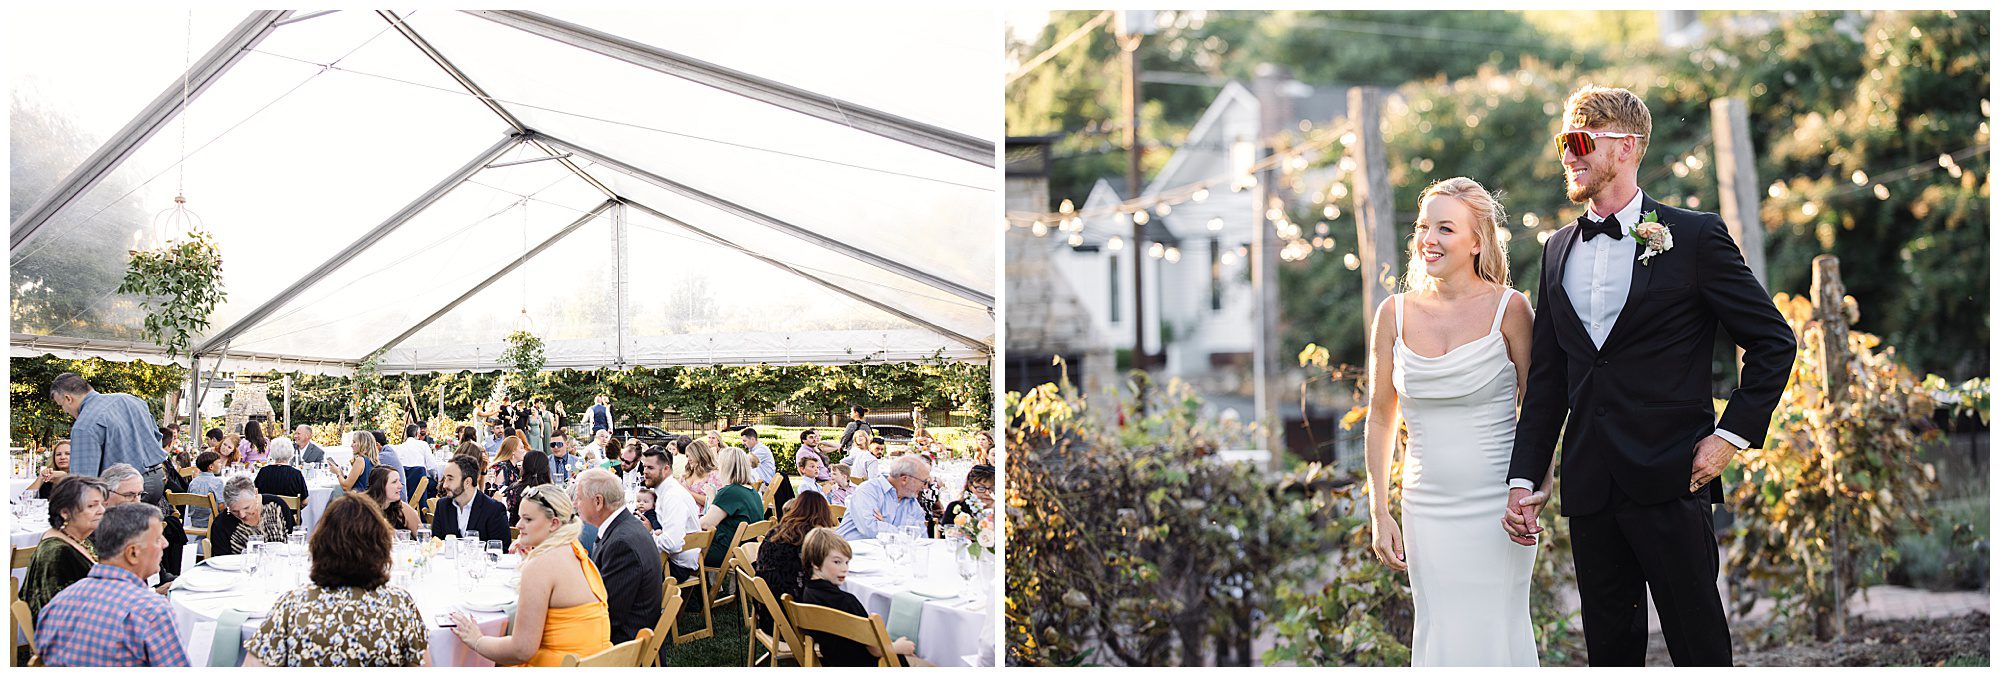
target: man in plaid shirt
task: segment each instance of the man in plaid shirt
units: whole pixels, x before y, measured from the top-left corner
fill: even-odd
[[[101,557],[86,577],[61,591],[44,607],[37,621],[36,651],[44,663],[51,666],[125,667],[130,666],[189,666],[188,660],[175,629],[170,602],[147,585],[145,579],[158,571],[162,550],[168,545],[163,535],[162,512],[152,504],[130,503],[108,508],[90,541]]]

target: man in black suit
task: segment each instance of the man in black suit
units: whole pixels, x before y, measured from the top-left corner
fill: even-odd
[[[439,481],[440,495],[447,498],[437,506],[431,529],[436,539],[455,535],[463,538],[467,530],[478,532],[480,540],[500,540],[503,548],[511,548],[511,535],[507,510],[504,504],[479,492],[478,485],[480,475],[477,462],[468,457],[455,457],[445,465]]]
[[[627,507],[619,477],[604,469],[593,468],[579,475],[576,487],[577,511],[584,521],[599,529],[592,559],[599,571],[607,592],[611,631],[610,642],[617,643],[632,640],[640,628],[652,629],[659,622],[664,583],[659,551],[652,539],[650,531]]]
[[[1664,206],[1640,192],[1635,177],[1653,123],[1644,102],[1628,90],[1585,86],[1566,105],[1564,130],[1558,137],[1570,201],[1588,206],[1585,215],[1550,238],[1544,250],[1527,384],[1512,450],[1509,505],[1502,525],[1515,541],[1532,547],[1547,489],[1539,486],[1561,437],[1562,513],[1569,518],[1589,662],[1593,665],[1643,665],[1647,642],[1644,600],[1649,587],[1674,665],[1730,665],[1732,641],[1716,585],[1719,569],[1711,506],[1723,499],[1717,478],[1739,450],[1761,446],[1794,361],[1797,340],[1761,283],[1754,277],[1718,215]],[[1718,324],[1744,352],[1739,381],[1719,424],[1711,403],[1712,356]]]

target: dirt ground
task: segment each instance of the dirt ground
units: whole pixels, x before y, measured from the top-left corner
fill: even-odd
[[[1939,666],[1956,657],[1959,664],[1989,665],[1991,621],[1987,614],[1972,613],[1951,618],[1925,619],[1865,620],[1851,627],[1847,639],[1756,650],[1752,651],[1738,643],[1735,652],[1735,663],[1740,666],[1842,666]],[[1648,658],[1648,665],[1665,666],[1672,664],[1661,636],[1652,635]]]

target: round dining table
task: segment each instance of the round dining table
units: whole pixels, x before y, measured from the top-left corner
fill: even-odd
[[[469,649],[452,630],[437,623],[454,611],[467,612],[487,635],[503,634],[508,625],[509,613],[484,609],[493,600],[518,598],[518,556],[509,555],[502,566],[488,569],[483,579],[475,580],[459,569],[443,547],[424,564],[413,563],[399,547],[391,584],[409,590],[424,620],[428,642],[426,665],[448,667],[492,667],[494,663]],[[183,574],[183,581],[192,576],[206,584],[201,586],[177,584],[169,594],[177,631],[192,666],[213,666],[212,650],[220,618],[230,610],[243,610],[251,615],[240,625],[240,641],[248,641],[266,621],[264,615],[284,592],[310,583],[305,576],[310,567],[304,555],[283,544],[271,544],[286,554],[264,557],[267,561],[255,575],[237,568],[220,568],[207,561]],[[242,665],[241,653],[230,665]],[[488,601],[486,606],[472,604],[473,600]]]

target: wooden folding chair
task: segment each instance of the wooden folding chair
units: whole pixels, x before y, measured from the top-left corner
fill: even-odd
[[[694,575],[685,581],[677,582],[676,587],[680,595],[685,595],[689,589],[698,589],[700,608],[704,621],[703,628],[697,631],[681,633],[677,631],[672,640],[676,645],[708,638],[714,635],[711,598],[711,590],[706,572],[699,567]],[[716,532],[712,529],[685,535],[684,549],[698,549],[704,558]],[[666,560],[671,556],[662,552],[662,571],[670,571]]]
[[[775,497],[780,482],[784,480],[784,476],[780,475],[765,483],[764,482],[759,492],[764,508],[764,513],[767,518],[774,518],[776,506]]]
[[[782,597],[781,604],[795,631],[802,638],[813,632],[821,632],[877,647],[882,655],[878,660],[877,667],[894,667],[931,666],[928,662],[914,656],[901,656],[895,653],[884,622],[880,614],[872,614],[864,618],[824,606],[798,603],[789,594]],[[819,661],[813,652],[801,650],[795,653],[803,666],[819,666]]]
[[[11,618],[19,640],[10,642],[9,665],[14,665],[21,647],[25,645],[32,654],[35,644],[34,636],[35,632],[33,616],[26,602],[19,597],[20,579],[10,575],[10,592],[9,603]],[[17,557],[21,549],[16,548]]]
[[[298,514],[302,512],[305,502],[303,498],[286,495],[277,495],[285,505],[291,509],[294,514]]]
[[[660,650],[667,640],[675,636],[674,631],[679,613],[685,602],[677,595],[664,595],[662,599],[662,610],[660,619],[657,623],[640,656],[641,663],[639,667],[660,667]]]
[[[580,657],[575,654],[566,654],[561,667],[642,667],[643,653],[653,633],[651,629],[641,628],[633,640],[617,644],[609,648],[587,657]]]
[[[26,567],[30,564],[37,549],[36,547],[13,547],[12,552],[10,570],[15,569],[22,569]]]
[[[208,509],[209,522],[212,526],[215,519],[220,514],[217,510],[213,496],[205,493],[186,493],[166,492],[166,496],[170,505],[178,509],[201,507]],[[209,527],[197,528],[192,526],[191,514],[183,514],[184,532],[191,536],[207,536],[211,532]]]
[[[435,509],[442,497],[433,497],[424,502],[424,506],[422,512],[422,518],[428,525],[435,517]]]
[[[748,600],[748,609],[743,626],[750,635],[751,640],[746,647],[746,666],[756,667],[763,660],[756,656],[757,649],[762,646],[772,667],[778,667],[780,659],[790,659],[797,663],[804,664],[795,656],[802,643],[765,580],[739,563],[738,571],[739,583]],[[758,627],[759,614],[772,619],[772,629],[768,632]]]
[[[425,494],[430,482],[429,477],[425,476],[417,482],[414,488],[408,495],[413,503],[422,503]]]
[[[177,474],[184,479],[190,479],[199,473],[199,469],[192,467],[182,467],[177,470]]]
[[[847,510],[846,506],[840,505],[830,505],[829,508],[831,514],[831,518],[837,523],[843,519]]]
[[[732,559],[736,554],[739,546],[746,542],[759,539],[768,533],[775,524],[774,520],[765,520],[739,526],[733,536],[722,562],[714,567],[706,567],[706,556],[705,552],[703,574],[715,576],[714,588],[720,588],[727,581]],[[712,608],[739,601],[734,593],[721,596],[714,596],[720,590],[712,590],[709,604]]]

